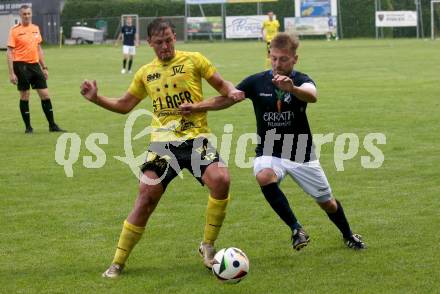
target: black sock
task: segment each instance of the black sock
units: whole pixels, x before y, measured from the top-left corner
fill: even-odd
[[[131,59],[129,59],[128,66],[128,70],[130,71],[132,66],[133,60]]]
[[[29,101],[25,100],[20,100],[19,106],[22,117],[23,120],[27,129],[31,128],[30,119],[29,105]]]
[[[344,238],[348,238],[352,236],[352,232],[350,228],[350,226],[346,217],[343,209],[342,206],[338,200],[336,200],[337,205],[337,209],[335,213],[330,213],[326,212],[331,221],[336,225],[343,235]]]
[[[49,122],[49,126],[51,126],[55,125],[53,113],[51,101],[50,99],[44,99],[46,100],[41,100],[41,102],[42,108],[44,112],[48,122]]]
[[[280,189],[277,183],[272,183],[265,186],[262,186],[261,189],[266,199],[269,203],[273,209],[279,216],[292,230],[297,229],[301,227],[289,205],[288,201],[286,197]]]
[[[125,69],[127,61],[124,57],[123,62],[123,69]]]

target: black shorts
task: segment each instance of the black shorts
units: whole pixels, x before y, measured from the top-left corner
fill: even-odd
[[[47,88],[46,80],[39,64],[36,63],[17,62],[13,62],[13,68],[14,72],[18,79],[17,88],[20,91],[25,91],[30,89],[30,86],[32,86],[32,89],[43,89]]]
[[[209,165],[216,162],[222,162],[217,151],[206,138],[198,138],[181,142],[151,142],[147,151],[147,157],[146,161],[141,167],[141,171],[144,172],[148,170],[154,171],[160,179],[160,182],[165,190],[167,186],[184,168],[188,169],[197,180],[203,185],[202,178],[203,175]]]

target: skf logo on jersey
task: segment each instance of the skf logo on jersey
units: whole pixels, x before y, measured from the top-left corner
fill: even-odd
[[[172,67],[173,71],[173,74],[170,76],[174,76],[178,74],[185,73],[183,70],[184,69],[184,65],[176,65],[178,66],[174,66]]]
[[[147,82],[148,82],[159,79],[161,76],[161,74],[159,73],[155,73],[147,75]]]

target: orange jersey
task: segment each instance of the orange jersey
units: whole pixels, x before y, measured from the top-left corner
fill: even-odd
[[[39,27],[33,24],[29,24],[28,26],[24,26],[19,24],[11,28],[8,41],[7,46],[13,48],[13,61],[20,61],[28,63],[39,63],[39,57],[38,50],[39,44],[43,41],[40,33]]]

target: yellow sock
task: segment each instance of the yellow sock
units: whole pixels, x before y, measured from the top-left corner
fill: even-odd
[[[122,265],[124,265],[131,251],[140,239],[146,227],[139,227],[131,224],[125,219],[123,226],[122,232],[121,232],[119,240],[113,262]]]
[[[226,207],[228,203],[230,197],[223,200],[219,200],[215,199],[211,196],[209,196],[207,209],[206,214],[206,221],[205,225],[203,242],[206,243],[213,244],[217,238],[224,220],[226,213]]]

